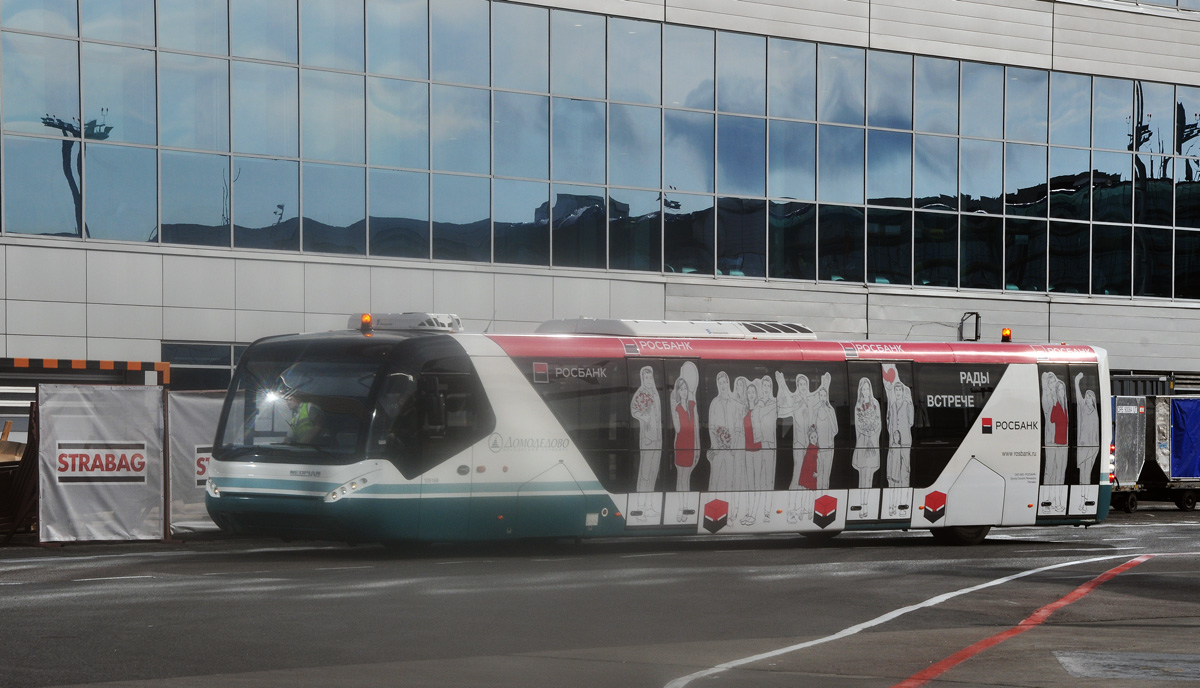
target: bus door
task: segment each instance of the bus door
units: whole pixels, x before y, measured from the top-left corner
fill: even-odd
[[[639,358],[628,358],[627,369],[631,419],[630,478],[627,482],[629,495],[626,511],[626,526],[631,527],[655,527],[662,525],[663,499],[663,486],[667,479],[663,457],[668,438],[674,436],[669,414],[670,395],[667,393],[663,359]]]

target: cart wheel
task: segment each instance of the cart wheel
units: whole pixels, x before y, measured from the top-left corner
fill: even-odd
[[[1190,511],[1195,508],[1197,500],[1195,491],[1190,490],[1186,490],[1180,494],[1175,501],[1175,503],[1180,510],[1186,511]]]
[[[1126,513],[1132,513],[1136,511],[1138,506],[1138,500],[1136,494],[1130,493],[1126,499],[1123,508]]]

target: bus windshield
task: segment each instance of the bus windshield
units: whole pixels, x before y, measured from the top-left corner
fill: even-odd
[[[276,356],[270,350],[242,363],[231,385],[218,451],[224,460],[301,461],[305,463],[344,463],[352,460],[361,450],[371,415],[370,393],[382,364],[380,359],[365,358],[334,360],[310,351],[301,352],[301,356]]]

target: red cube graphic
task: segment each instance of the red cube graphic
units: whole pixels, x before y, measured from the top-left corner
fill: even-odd
[[[926,494],[923,512],[926,519],[931,523],[935,523],[941,519],[945,514],[946,494],[940,491],[934,491]]]
[[[822,528],[826,527],[835,521],[837,517],[837,499],[830,495],[823,495],[815,500],[814,505],[813,523]]]
[[[728,521],[729,502],[718,499],[714,499],[705,504],[704,509],[704,520],[703,527],[709,532],[714,534],[727,525]]]

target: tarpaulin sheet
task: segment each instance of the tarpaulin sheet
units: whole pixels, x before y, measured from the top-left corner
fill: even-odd
[[[39,444],[39,517],[41,542],[70,541],[162,539],[164,532],[163,396],[161,386],[101,386],[44,384],[38,386],[38,408],[41,434]]]
[[[225,395],[224,391],[170,391],[168,395],[168,439],[170,451],[170,530],[172,535],[216,531],[217,527],[209,517],[204,502],[207,471],[219,416]]]
[[[1171,421],[1172,425],[1171,438],[1171,478],[1200,478],[1200,399],[1186,398],[1184,399],[1172,399]]]
[[[1114,415],[1115,475],[1118,484],[1128,486],[1136,483],[1145,461],[1146,445],[1146,398],[1141,396],[1115,396],[1113,400]]]

